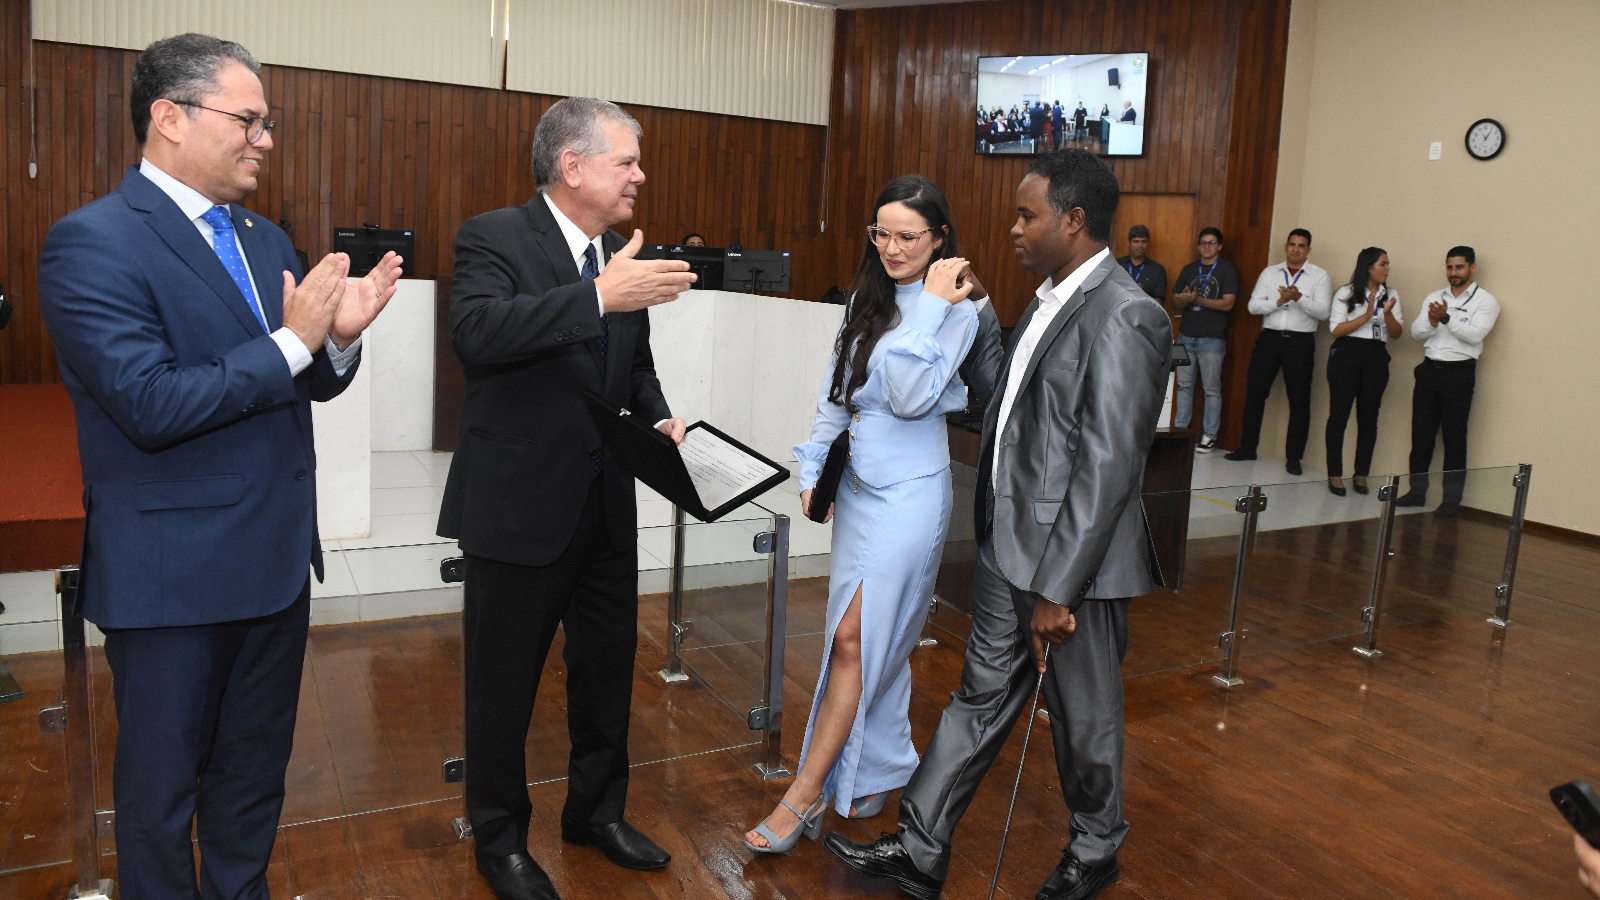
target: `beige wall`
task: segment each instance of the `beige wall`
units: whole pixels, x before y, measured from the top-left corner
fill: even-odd
[[[1500,300],[1503,312],[1480,361],[1470,429],[1470,467],[1534,464],[1529,519],[1589,533],[1600,533],[1600,314],[1594,243],[1600,232],[1600,70],[1594,48],[1600,45],[1600,5],[1592,0],[1542,0],[1537,4],[1504,0],[1294,0],[1273,231],[1279,241],[1296,225],[1315,233],[1312,260],[1330,271],[1336,287],[1347,279],[1357,251],[1371,244],[1388,250],[1393,268],[1389,284],[1400,293],[1408,330],[1425,294],[1444,286],[1443,255],[1455,243],[1476,247],[1479,282]],[[1391,347],[1394,357],[1382,414],[1374,474],[1406,471],[1414,368],[1422,358],[1421,346],[1405,337]],[[1507,128],[1507,147],[1492,161],[1478,162],[1466,154],[1463,137],[1471,122],[1494,117]],[[1319,340],[1308,467],[1321,468],[1328,393],[1325,378],[1326,328]],[[1268,409],[1260,451],[1281,456],[1287,412],[1280,380]],[[1427,160],[1428,144],[1442,142],[1442,160]],[[1347,472],[1355,444],[1352,420],[1345,455]],[[1270,261],[1282,260],[1281,243]]]

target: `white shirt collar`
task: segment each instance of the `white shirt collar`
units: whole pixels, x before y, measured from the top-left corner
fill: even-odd
[[[568,218],[545,192],[540,192],[549,207],[566,241],[579,269],[582,269],[586,248],[592,244],[596,250],[597,267],[603,266],[605,259],[599,236],[592,240]]]
[[[1036,295],[1040,301],[1041,307],[1058,305],[1063,303],[1073,295],[1096,267],[1110,255],[1109,246],[1100,251],[1071,272],[1059,286],[1054,286],[1049,278],[1036,290]]]
[[[171,198],[187,218],[192,221],[198,219],[216,205],[198,191],[161,170],[147,158],[141,161],[139,169],[142,174]]]
[[[1461,294],[1457,296],[1453,293],[1452,289],[1448,284],[1441,292],[1442,298],[1449,303],[1455,303],[1464,302],[1475,295],[1476,280],[1463,287]]]

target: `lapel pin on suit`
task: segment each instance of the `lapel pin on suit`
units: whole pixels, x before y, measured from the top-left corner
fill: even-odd
[[[253,228],[253,220],[246,218],[245,221],[247,228]]]

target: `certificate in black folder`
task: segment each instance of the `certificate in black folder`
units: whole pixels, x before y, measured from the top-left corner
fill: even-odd
[[[789,478],[791,472],[701,420],[687,427],[682,445],[675,445],[670,437],[595,392],[585,390],[585,398],[614,461],[674,504],[705,522],[712,522]]]

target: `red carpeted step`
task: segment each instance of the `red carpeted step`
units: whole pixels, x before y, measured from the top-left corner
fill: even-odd
[[[74,564],[79,560],[83,532],[82,479],[72,405],[66,388],[59,384],[43,385],[0,385],[0,572],[32,571]]]

